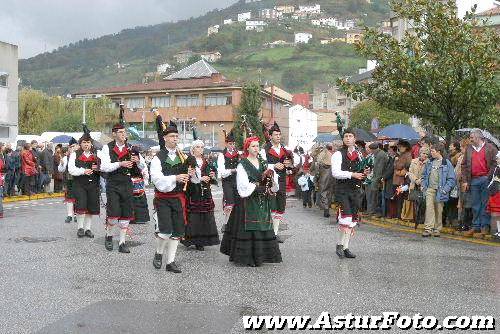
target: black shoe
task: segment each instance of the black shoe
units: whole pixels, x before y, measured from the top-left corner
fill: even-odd
[[[304,208],[306,208],[308,206],[304,204],[303,207]]]
[[[181,271],[179,267],[177,266],[175,262],[171,262],[171,263],[166,265],[166,271],[169,271],[175,273],[181,273]]]
[[[75,216],[74,215],[73,219],[76,224],[77,222],[77,217]]]
[[[79,228],[77,232],[77,236],[80,238],[85,236],[85,232],[83,228]]]
[[[340,258],[344,258],[344,250],[342,245],[337,245],[336,248],[336,253],[339,257]]]
[[[72,217],[71,216],[67,216],[65,220],[65,223],[71,223],[72,221]]]
[[[130,251],[127,245],[126,246],[126,242],[125,242],[121,244],[119,244],[119,252],[122,253],[130,253]]]
[[[106,236],[105,239],[105,246],[106,250],[111,251],[113,250],[113,237],[111,236]]]
[[[323,216],[326,218],[329,218],[330,217],[330,213],[328,209],[324,210]]]
[[[86,230],[85,232],[85,236],[89,238],[94,238],[94,235],[91,230]]]
[[[344,249],[344,256],[347,258],[356,258],[356,254],[355,256],[353,253],[351,253],[349,249]]]
[[[153,261],[153,264],[154,268],[159,269],[161,269],[162,263],[162,254],[155,253]]]
[[[308,207],[311,208],[312,208],[312,204],[309,204]]]
[[[204,246],[197,245],[195,246],[196,250],[200,251],[204,251]]]
[[[282,240],[280,236],[276,236],[276,239],[278,243],[284,243],[284,241],[283,238]]]

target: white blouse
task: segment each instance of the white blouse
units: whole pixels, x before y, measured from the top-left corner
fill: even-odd
[[[237,189],[240,197],[245,198],[250,196],[254,191],[256,187],[256,184],[249,181],[248,175],[244,167],[239,163],[237,167]],[[273,185],[270,191],[276,192],[279,190],[278,179],[278,174],[274,173],[273,181]]]

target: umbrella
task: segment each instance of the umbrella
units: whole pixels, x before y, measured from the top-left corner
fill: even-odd
[[[340,140],[340,136],[338,135],[334,135],[330,133],[319,133],[315,139],[314,138],[314,142],[321,143],[330,143],[334,141],[335,140]]]
[[[355,134],[356,138],[356,140],[360,140],[366,142],[372,142],[377,140],[376,136],[363,129],[358,128],[354,128],[353,130]]]
[[[51,142],[57,144],[68,144],[72,137],[67,135],[59,135],[53,138],[52,138]]]
[[[484,130],[480,129],[483,134],[484,138],[487,139],[497,146],[497,148],[500,148],[500,141],[489,132],[486,130]],[[474,130],[477,130],[474,128],[465,128],[461,129],[455,131],[457,132],[463,132],[468,133]]]
[[[401,124],[394,124],[388,126],[384,128],[378,133],[378,137],[384,137],[394,139],[405,139],[407,140],[420,139],[419,134],[411,127],[407,125]]]
[[[144,150],[150,149],[151,147],[158,146],[158,142],[152,139],[146,138],[140,138],[142,139],[134,140],[129,140],[128,143],[133,146],[138,146]]]

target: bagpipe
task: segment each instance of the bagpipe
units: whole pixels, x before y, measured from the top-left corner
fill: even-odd
[[[357,150],[356,150],[360,159],[358,163],[355,168],[355,172],[362,173],[364,173],[366,177],[363,182],[363,184],[368,185],[366,184],[371,184],[372,180],[372,172],[374,165],[374,157],[373,155],[369,155],[365,157],[363,155],[361,151]],[[366,171],[369,170],[368,172]]]
[[[271,190],[274,180],[274,170],[268,169],[267,166],[267,162],[263,160],[259,153],[257,157],[260,165],[266,170],[262,174],[261,179],[258,186],[262,186],[265,188],[264,193],[266,195],[275,195]],[[249,126],[245,115],[241,115],[242,119],[242,123],[241,124],[244,141],[245,141],[247,137],[253,137],[253,131]]]
[[[167,128],[166,124],[163,121],[161,116],[156,108],[150,109],[154,114],[156,118],[156,127],[159,143],[160,149],[166,150],[165,141],[163,135],[164,132]],[[188,173],[190,168],[196,168],[196,158],[193,163],[192,159],[188,161],[188,156],[177,147],[176,152],[179,157],[181,164],[186,164],[188,168]],[[186,181],[184,185],[183,191],[186,192],[189,181]]]

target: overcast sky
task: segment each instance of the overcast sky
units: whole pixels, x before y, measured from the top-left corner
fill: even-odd
[[[82,39],[98,37],[107,34],[118,32],[123,29],[178,20],[201,15],[210,10],[217,8],[224,8],[238,0],[0,0],[0,41],[11,43],[19,46],[19,58],[27,58]]]

